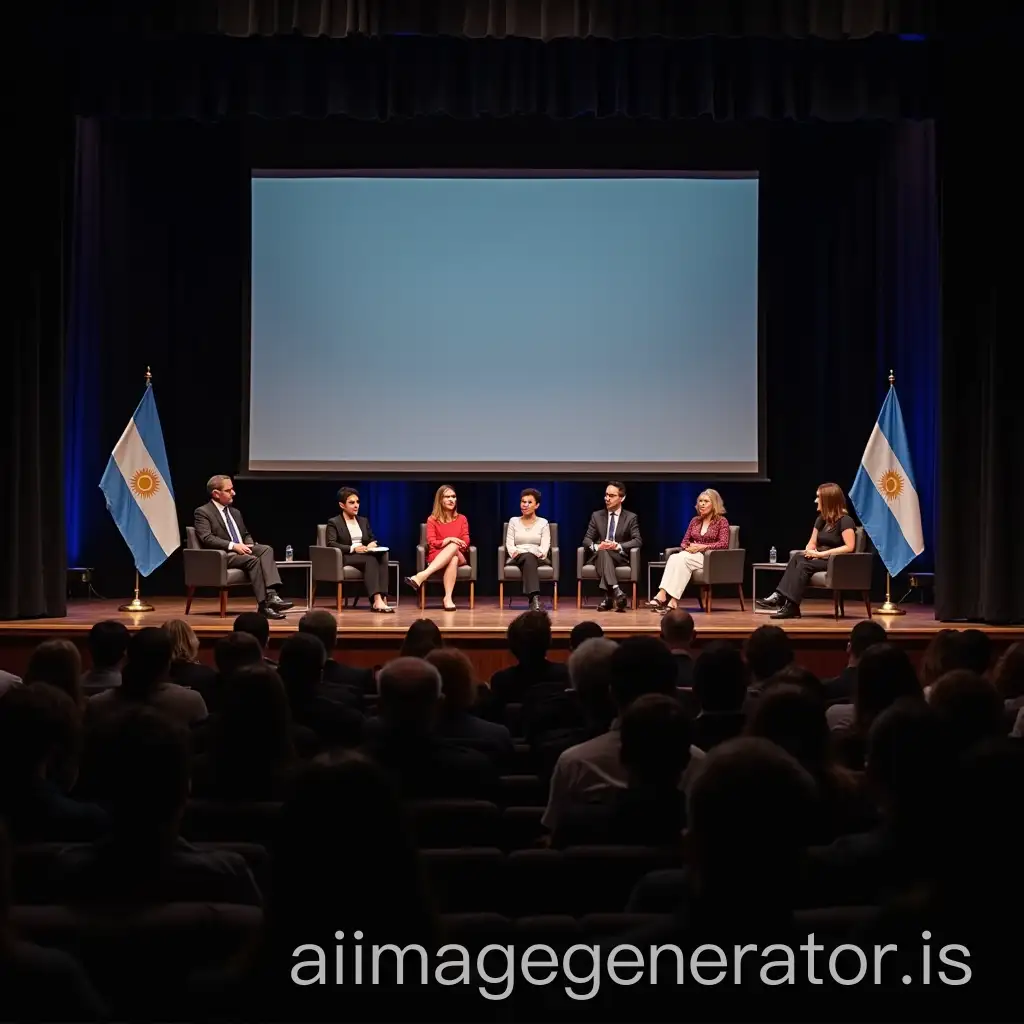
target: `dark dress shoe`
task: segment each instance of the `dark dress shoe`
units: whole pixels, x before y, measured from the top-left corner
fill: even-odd
[[[268,603],[261,605],[258,610],[265,617],[269,619],[285,619],[286,617],[283,611],[268,602]]]
[[[597,611],[608,611],[612,610],[614,603],[612,597],[608,596],[601,601],[597,607]]]
[[[629,604],[628,599],[624,593],[620,593],[615,597],[614,602],[616,611],[622,613],[626,611]]]
[[[285,600],[276,595],[272,596],[274,597],[268,598],[267,605],[275,610],[283,612],[294,607],[294,602]]]
[[[799,606],[791,602],[787,601],[770,617],[773,619],[781,619],[800,618],[801,614]]]
[[[780,608],[783,603],[781,596],[777,591],[767,598],[763,599],[756,599],[755,602],[756,607],[766,609]]]

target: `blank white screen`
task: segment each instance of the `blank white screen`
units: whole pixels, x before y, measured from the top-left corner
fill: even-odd
[[[758,473],[757,179],[753,177],[478,177],[457,176],[254,176],[252,183],[251,326],[249,469],[257,471],[565,473]]]

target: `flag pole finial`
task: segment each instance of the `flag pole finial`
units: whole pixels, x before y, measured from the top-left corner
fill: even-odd
[[[152,375],[150,366],[147,365],[146,370],[144,377],[145,384],[146,388],[151,387],[152,381]]]
[[[895,378],[891,368],[889,372],[888,381],[891,388],[894,384]]]

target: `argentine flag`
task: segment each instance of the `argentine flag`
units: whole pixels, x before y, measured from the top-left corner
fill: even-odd
[[[850,493],[858,516],[876,548],[890,576],[894,577],[924,550],[922,523],[918,495],[914,480],[907,437],[895,388],[891,386],[861,460],[861,464]]]
[[[100,483],[107,507],[132,553],[139,573],[147,577],[181,545],[175,503],[162,432],[152,388],[148,385],[144,395],[111,455]]]

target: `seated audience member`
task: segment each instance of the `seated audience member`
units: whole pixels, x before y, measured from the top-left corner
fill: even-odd
[[[1009,736],[1015,739],[1024,739],[1024,706],[1018,712]]]
[[[861,655],[872,645],[887,642],[887,633],[883,626],[873,620],[863,620],[853,626],[847,648],[848,656],[847,665],[838,676],[823,681],[823,688],[826,699],[831,703],[852,702],[855,688],[857,666]]]
[[[691,760],[691,721],[677,700],[663,694],[649,694],[635,700],[622,716],[620,758],[627,777],[626,789],[616,790],[608,803],[570,805],[559,819],[552,837],[552,846],[559,847],[585,844],[612,845],[671,846],[680,844],[685,826],[685,797],[679,788],[681,776]]]
[[[300,632],[289,637],[281,647],[278,671],[283,682],[294,722],[313,731],[324,748],[349,748],[358,746],[363,740],[364,717],[347,702],[343,703],[331,698],[323,684],[323,668],[328,657],[323,645],[315,635]]]
[[[1017,642],[1009,646],[999,660],[993,673],[993,681],[1003,701],[1008,724],[1011,728],[1019,712],[1024,706],[1024,642]]]
[[[196,690],[203,694],[213,689],[216,682],[216,672],[213,667],[201,663],[199,659],[200,644],[198,638],[190,625],[184,619],[173,619],[165,622],[161,627],[170,637],[172,646],[172,656],[170,672],[171,681],[181,686]]]
[[[321,641],[327,654],[323,675],[324,694],[334,699],[349,704],[358,709],[362,709],[364,693],[375,693],[373,668],[357,668],[335,660],[334,655],[338,638],[338,622],[334,614],[326,609],[316,609],[305,613],[299,621],[298,632],[311,634]]]
[[[693,672],[693,687],[700,711],[693,722],[692,736],[694,745],[707,752],[719,744],[740,735],[744,729],[745,717],[743,708],[747,692],[747,667],[739,650],[733,645],[724,641],[714,641],[705,648],[696,659]]]
[[[569,648],[570,652],[574,651],[584,642],[589,639],[604,637],[604,631],[600,624],[591,620],[586,620],[576,624],[570,632],[569,641]]]
[[[326,545],[339,549],[343,555],[343,563],[362,570],[364,587],[371,601],[371,610],[376,613],[393,614],[395,610],[387,604],[389,552],[381,549],[367,517],[358,515],[360,508],[360,493],[353,487],[341,487],[336,495],[341,513],[326,523]]]
[[[425,658],[428,653],[445,645],[439,628],[434,621],[428,618],[420,618],[412,622],[408,628],[399,651],[399,657]]]
[[[619,644],[604,636],[586,639],[572,653],[567,664],[571,690],[579,716],[575,722],[537,732],[531,737],[530,744],[542,780],[549,781],[559,758],[565,750],[607,733],[615,717],[615,709],[611,694],[611,659]]]
[[[947,628],[940,630],[934,635],[923,653],[920,664],[920,685],[927,696],[931,686],[939,677],[947,672],[966,667],[966,657],[961,634],[958,630]]]
[[[531,611],[541,611],[538,566],[550,566],[550,530],[548,521],[536,514],[542,496],[537,489],[527,488],[522,491],[520,502],[520,516],[511,518],[508,522],[505,535],[506,564],[519,566],[522,576],[523,593],[529,598]]]
[[[905,651],[890,643],[871,646],[865,651],[859,663],[853,705],[834,705],[827,710],[827,721],[833,733],[839,760],[847,767],[857,771],[863,769],[867,737],[874,719],[897,700],[904,698],[924,700],[924,696],[917,678],[914,667]]]
[[[0,670],[0,697],[10,689],[21,684],[21,677],[4,670]]]
[[[654,611],[675,609],[694,571],[703,568],[705,552],[713,550],[723,550],[728,548],[730,539],[730,527],[725,515],[726,508],[718,491],[713,489],[707,489],[698,496],[696,507],[697,514],[690,522],[679,545],[682,550],[669,556],[664,569],[659,590],[648,606]]]
[[[140,703],[131,702],[96,725],[96,787],[110,815],[111,836],[85,847],[65,849],[54,862],[53,895],[55,902],[104,906],[134,906],[172,902],[214,902],[259,904],[262,899],[245,861],[235,852],[198,850],[179,837],[179,826],[189,793],[188,736],[183,728],[165,715]]]
[[[435,494],[432,512],[426,521],[426,564],[424,569],[412,576],[406,577],[404,582],[417,592],[430,576],[439,571],[443,572],[444,597],[442,606],[445,611],[458,610],[452,597],[459,567],[467,564],[471,542],[467,517],[457,511],[457,497],[454,489],[447,485],[442,485]]]
[[[285,688],[276,670],[267,665],[256,665],[241,669],[226,682],[221,709],[211,720],[205,742],[205,753],[195,759],[192,775],[192,793],[195,797],[220,800],[274,801],[282,799],[298,764],[293,724]],[[317,748],[316,737],[309,733],[305,747],[310,753]]]
[[[435,667],[441,676],[443,701],[435,730],[439,736],[488,755],[499,772],[510,768],[514,754],[514,748],[508,728],[503,725],[483,720],[471,712],[477,697],[472,663],[463,652],[450,648],[444,648],[430,652],[425,660]]]
[[[876,820],[870,805],[862,792],[859,777],[836,763],[833,757],[830,733],[826,719],[826,707],[819,693],[798,685],[782,683],[769,687],[753,707],[746,728],[746,734],[769,740],[790,754],[806,769],[817,784],[819,796],[819,811],[810,839],[817,843],[827,843],[839,836],[868,827]]]
[[[271,667],[276,667],[276,662],[266,657],[266,653],[269,645],[270,633],[269,620],[263,615],[257,612],[244,612],[235,617],[232,628],[234,633],[246,633],[253,636],[260,645],[263,661]]]
[[[142,704],[154,708],[185,726],[191,726],[207,718],[207,707],[201,694],[194,690],[185,688],[170,681],[170,667],[173,647],[169,635],[160,628],[146,627],[135,634],[131,639],[122,673],[121,687],[104,691],[91,697],[88,704],[88,722],[92,721],[99,716],[118,711],[128,704]]]
[[[460,746],[439,736],[436,731],[442,697],[440,673],[434,666],[420,659],[401,657],[386,664],[378,674],[379,716],[367,730],[365,752],[384,769],[404,800],[455,797],[491,799],[496,792],[497,774],[487,755]]]
[[[681,609],[672,609],[662,617],[660,625],[660,637],[674,657],[677,668],[677,687],[684,689],[691,688],[693,681],[694,663],[692,648],[695,638],[695,628],[693,619],[689,612]]]
[[[394,971],[401,958],[381,955],[379,984],[296,985],[291,978],[298,948],[312,943],[327,951],[344,950],[343,977],[347,983],[353,976],[354,935],[361,935],[364,951],[372,944],[395,944],[401,949],[418,944],[433,952],[443,941],[406,811],[381,769],[363,756],[348,753],[335,760],[315,763],[303,771],[284,805],[273,849],[271,882],[261,935],[227,970],[196,980],[192,996],[210,1019],[287,1021],[400,1020],[410,1017],[409,998],[416,998],[419,1019],[452,1019],[425,1011],[415,952],[404,958],[404,983],[398,986]],[[335,954],[328,951],[327,972],[333,982]],[[314,968],[306,968],[299,976],[313,977]],[[363,977],[370,978],[368,956]]]
[[[963,629],[960,635],[961,664],[956,667],[965,669],[987,678],[992,666],[992,641],[989,634],[976,628]]]
[[[1003,702],[996,687],[991,681],[975,672],[961,669],[946,673],[934,683],[928,696],[928,702],[939,720],[956,752],[961,753],[986,740],[1007,737]]]
[[[7,819],[12,838],[19,843],[92,839],[102,834],[107,829],[107,816],[97,805],[69,798],[67,793],[73,789],[76,779],[81,740],[81,717],[71,698],[64,692],[43,682],[15,687],[0,698],[0,816]]]
[[[36,682],[48,683],[68,694],[80,709],[86,705],[81,685],[82,667],[80,654],[76,646],[68,640],[54,639],[41,642],[32,652],[23,680],[26,685]]]
[[[69,954],[59,949],[37,945],[18,938],[10,921],[10,909],[13,903],[11,868],[12,857],[11,840],[0,818],[0,995],[0,1012],[8,1019],[29,1019],[37,1021],[97,1021],[107,1019],[107,1011],[80,964]]]
[[[768,693],[775,687],[781,685],[796,686],[806,691],[819,700],[824,701],[824,696],[822,682],[813,672],[805,667],[795,663],[791,663],[764,683],[762,694]]]
[[[765,625],[757,628],[748,636],[744,644],[744,654],[750,675],[749,696],[756,698],[764,686],[765,682],[792,663],[795,657],[792,642],[788,634],[779,626]]]
[[[815,573],[827,571],[829,559],[855,550],[856,532],[854,520],[847,514],[846,499],[841,488],[836,483],[822,483],[816,493],[817,516],[805,550],[792,554],[777,589],[767,598],[755,600],[756,607],[773,611],[772,619],[800,618],[800,607],[805,591]]]
[[[610,801],[616,790],[626,788],[627,774],[620,757],[621,743],[620,725],[622,716],[635,700],[648,693],[660,693],[676,699],[676,667],[672,655],[661,641],[652,637],[634,636],[623,640],[611,656],[611,692],[617,715],[608,732],[565,750],[558,759],[552,777],[548,803],[541,821],[553,833],[567,808],[573,804]],[[703,755],[702,751],[692,748],[691,769]],[[689,769],[684,775],[681,786],[688,782]]]
[[[954,765],[954,754],[935,713],[920,699],[901,699],[879,714],[871,726],[867,741],[866,782],[880,812],[880,820],[872,829],[836,838],[831,844],[814,850],[810,866],[814,902],[823,906],[871,905],[884,903],[916,882],[935,865],[933,851],[948,826],[948,800]]]
[[[552,643],[551,620],[545,611],[527,611],[516,617],[510,624],[507,630],[508,647],[518,664],[495,672],[491,679],[490,686],[492,700],[500,707],[510,703],[523,703],[531,689],[538,684],[556,684],[557,689],[564,689],[568,681],[568,673],[564,663],[550,661],[547,656]]]
[[[216,668],[216,676],[200,690],[211,713],[219,710],[223,691],[227,681],[235,672],[246,666],[263,664],[263,652],[258,640],[249,633],[239,632],[231,632],[217,639],[214,645],[214,661]]]
[[[127,627],[121,622],[114,620],[104,620],[93,624],[89,634],[88,643],[92,666],[81,678],[81,688],[87,696],[111,687],[119,686],[121,682],[120,670],[130,637]]]

